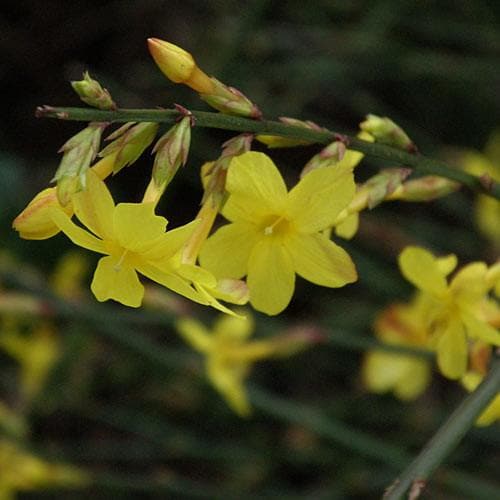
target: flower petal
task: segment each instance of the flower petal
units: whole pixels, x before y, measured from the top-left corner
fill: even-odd
[[[335,234],[340,237],[348,240],[352,238],[356,233],[358,229],[359,225],[359,213],[352,213],[341,223],[335,226]]]
[[[163,262],[170,259],[174,255],[184,246],[189,239],[200,222],[200,220],[194,220],[194,221],[166,232],[161,237],[157,239],[151,247],[141,252],[141,256],[146,260],[151,261],[158,261],[153,263],[160,268],[159,261]]]
[[[106,256],[99,260],[91,285],[91,289],[97,300],[101,302],[112,299],[131,307],[140,307],[144,294],[144,288],[138,278],[136,271],[131,267],[119,262],[119,259],[113,256]]]
[[[464,329],[459,321],[451,321],[446,329],[439,338],[437,345],[437,361],[440,371],[447,377],[451,379],[457,379],[463,376],[466,370],[467,364],[467,344]]]
[[[217,284],[217,280],[211,272],[198,266],[190,264],[181,264],[176,268],[176,272],[183,278],[194,283],[197,283],[205,287],[215,288]]]
[[[216,231],[211,237],[207,239],[201,250],[199,257],[201,265],[210,271],[218,278],[230,278],[239,279],[247,274],[248,262],[252,249],[257,242],[257,229],[254,225],[243,222],[238,222],[223,226]]]
[[[332,225],[340,212],[348,205],[354,196],[355,186],[352,168],[335,166],[315,169],[307,174],[289,193],[287,209],[288,218],[293,221],[297,229],[301,232],[310,233],[322,230]]]
[[[207,300],[190,286],[188,282],[175,274],[167,273],[148,263],[144,262],[137,266],[137,271],[152,280],[185,297],[197,303],[207,305]]]
[[[249,367],[242,365],[241,366],[227,367],[226,364],[216,359],[209,359],[207,363],[207,376],[216,389],[222,394],[228,404],[235,412],[241,416],[248,416],[251,411],[250,405],[243,384],[243,379]]]
[[[65,233],[72,242],[79,246],[96,252],[106,254],[106,251],[103,242],[87,231],[78,226],[64,213],[62,209],[56,208],[52,208],[49,212],[51,219],[58,228]]]
[[[481,340],[489,345],[500,346],[500,333],[497,329],[485,322],[477,319],[471,314],[469,314],[462,312],[461,316],[467,331],[468,336],[473,339]]]
[[[231,221],[242,220],[253,222],[256,218],[267,214],[280,213],[283,209],[287,194],[287,188],[279,171],[272,161],[267,155],[257,152],[248,152],[233,158],[228,170],[226,188],[230,195],[222,211],[223,215]]]
[[[167,220],[163,217],[154,214],[154,203],[121,203],[116,206],[113,219],[115,236],[121,246],[130,250],[140,252],[146,249],[156,240],[164,234],[167,224]]]
[[[343,249],[321,234],[317,233],[312,235],[298,234],[291,236],[285,240],[286,247],[292,259],[295,272],[305,279],[317,285],[331,287],[340,287],[346,284],[356,281],[357,277],[356,269],[349,255]]]
[[[269,237],[258,242],[252,251],[248,264],[248,275],[247,282],[250,292],[250,302],[255,309],[270,315],[276,315],[287,307],[292,297],[295,284],[295,274],[291,259],[278,238]]]
[[[206,354],[210,349],[213,342],[210,334],[203,324],[198,321],[185,317],[187,318],[181,318],[176,324],[176,328],[183,338],[189,344],[195,349]]]
[[[103,239],[112,239],[113,235],[113,213],[115,206],[111,194],[103,181],[92,171],[92,170],[88,170],[86,178],[86,184],[85,189],[75,194],[72,199],[75,213],[79,220],[95,234]]]
[[[444,274],[440,268],[438,261],[430,252],[422,248],[410,246],[404,249],[399,257],[399,265],[402,273],[405,278],[414,285],[421,290],[437,296],[444,294],[447,289],[447,283]]]
[[[226,316],[221,316],[216,322],[214,326],[214,333],[219,341],[227,342],[229,345],[240,344],[251,335],[255,327],[254,321],[252,315],[247,315],[246,317],[242,316],[238,317]]]
[[[465,266],[455,275],[450,284],[450,289],[455,296],[457,301],[462,305],[466,307],[474,306],[485,298],[489,288],[486,277],[488,269],[485,263],[481,262],[474,262]]]

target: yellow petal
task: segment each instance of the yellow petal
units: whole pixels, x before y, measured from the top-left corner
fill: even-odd
[[[250,406],[242,381],[247,369],[245,365],[240,368],[227,369],[225,365],[213,360],[209,360],[207,364],[207,376],[216,389],[222,394],[231,408],[239,415],[244,417],[249,415],[251,411]]]
[[[485,426],[490,425],[500,419],[500,394],[498,394],[493,400],[486,408],[481,414],[476,421],[474,425],[481,426]]]
[[[291,259],[278,239],[270,237],[257,242],[252,252],[248,264],[248,275],[247,282],[250,292],[250,302],[255,309],[271,315],[276,315],[287,307],[292,297],[295,284],[295,274]]]
[[[428,384],[430,375],[429,365],[425,361],[417,360],[411,357],[375,351],[367,354],[363,366],[363,380],[365,385],[371,392],[382,393],[390,391],[394,391],[397,397],[403,400],[411,400],[416,398],[424,391]]]
[[[248,152],[236,157],[232,160],[228,170],[226,188],[231,195],[225,205],[222,212],[225,217],[232,221],[239,220],[254,222],[256,217],[260,217],[266,214],[281,213],[286,202],[287,188],[279,171],[272,161],[267,155],[257,152]]]
[[[447,291],[447,282],[439,266],[436,258],[429,252],[422,248],[409,246],[404,249],[399,257],[399,266],[404,277],[419,289],[437,296],[442,295]]]
[[[140,307],[144,294],[144,288],[138,278],[137,274],[133,268],[119,261],[116,257],[111,256],[107,256],[100,259],[97,266],[91,286],[91,289],[98,301],[104,301],[112,299],[131,307]]]
[[[497,329],[485,322],[477,319],[471,314],[462,313],[461,317],[465,325],[470,338],[481,340],[490,345],[500,346],[500,333]]]
[[[121,246],[130,250],[140,252],[147,248],[160,237],[165,233],[167,222],[165,218],[154,214],[154,203],[121,203],[116,206],[113,219],[115,235]]]
[[[152,244],[148,249],[141,252],[141,256],[146,260],[151,261],[160,261],[158,262],[153,262],[160,267],[159,262],[168,260],[180,250],[187,242],[200,222],[199,220],[194,220],[194,221],[169,231],[165,233]]]
[[[197,283],[205,287],[213,288],[217,285],[217,281],[213,274],[207,270],[195,265],[187,264],[181,264],[177,269],[176,267],[176,272],[182,277],[194,283]]]
[[[440,337],[437,344],[437,361],[439,368],[443,375],[451,379],[457,379],[463,376],[466,370],[467,364],[467,344],[464,330],[459,321],[452,321]]]
[[[212,272],[216,277],[240,279],[247,274],[248,262],[251,252],[257,241],[257,228],[251,224],[242,222],[238,222],[223,226],[216,231],[211,237],[207,239],[201,250],[199,257],[201,265]]]
[[[203,324],[195,320],[185,317],[187,318],[181,318],[176,324],[177,331],[181,334],[185,341],[198,351],[206,353],[210,350],[212,343],[211,336]]]
[[[193,289],[187,281],[175,274],[167,273],[148,263],[144,262],[137,265],[137,271],[152,280],[187,298],[197,303],[207,305],[206,299],[200,295],[197,291]]]
[[[61,209],[55,208],[50,209],[50,216],[57,227],[66,234],[73,243],[87,249],[100,253],[107,254],[103,242],[91,234],[75,224],[71,220]]]
[[[349,255],[343,249],[321,234],[317,233],[312,235],[300,234],[292,235],[285,240],[286,248],[291,256],[295,272],[305,279],[320,286],[337,287],[356,281],[357,277],[356,269]]]
[[[195,289],[206,302],[206,304],[214,308],[219,311],[232,317],[237,317],[241,318],[242,317],[222,304],[216,299],[213,293],[214,288],[209,288],[195,282],[194,285]]]
[[[87,172],[85,189],[73,195],[72,200],[75,213],[79,220],[96,235],[103,239],[112,239],[113,235],[113,213],[115,206],[110,193],[105,184],[92,170]]]
[[[343,222],[335,226],[335,234],[340,237],[348,240],[352,238],[356,233],[358,229],[359,223],[359,213],[353,213],[348,216]]]
[[[442,257],[437,259],[437,263],[440,270],[443,275],[446,276],[452,272],[456,267],[458,262],[457,259],[456,255],[452,254],[449,255],[444,257]]]
[[[216,322],[214,326],[214,333],[219,341],[222,341],[232,343],[240,343],[249,337],[252,333],[255,327],[253,319],[251,315],[247,315],[246,317],[239,317],[221,316]]]
[[[450,289],[459,303],[463,306],[473,306],[482,301],[488,291],[487,274],[488,269],[485,263],[481,262],[474,262],[465,266],[455,275],[450,284]]]
[[[289,193],[287,209],[287,218],[293,221],[294,225],[300,232],[311,233],[319,231],[333,225],[338,215],[350,202],[354,198],[355,188],[354,178],[351,168],[340,168],[336,166],[316,169],[305,175]]]

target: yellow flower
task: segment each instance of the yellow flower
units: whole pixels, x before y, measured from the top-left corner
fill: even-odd
[[[475,423],[476,426],[488,426],[500,419],[500,392],[499,392],[478,418]],[[463,386],[470,392],[474,391],[483,379],[483,376],[477,372],[473,371],[468,371],[461,380]]]
[[[181,265],[176,256],[196,226],[196,221],[165,233],[167,219],[154,215],[154,203],[121,203],[115,206],[111,195],[103,182],[90,170],[87,175],[87,188],[73,196],[73,203],[76,216],[92,233],[78,226],[60,209],[52,209],[51,216],[54,222],[76,245],[106,255],[99,260],[90,288],[99,302],[112,299],[132,307],[140,307],[145,291],[137,276],[137,272],[198,303],[206,304],[205,300],[190,286],[189,281],[194,278],[204,283],[212,284],[216,281],[208,272],[194,266]]]
[[[49,213],[54,207],[61,208],[70,218],[74,212],[73,206],[71,202],[64,207],[61,206],[57,197],[56,187],[51,187],[43,190],[34,197],[27,206],[13,221],[13,228],[20,233],[20,237],[25,239],[38,240],[47,239],[57,234],[60,230],[53,221]],[[92,171],[102,179],[106,177],[112,172],[116,154],[112,154],[100,160],[92,167]]]
[[[365,386],[372,392],[381,393],[392,391],[400,400],[412,400],[418,397],[426,388],[430,382],[431,372],[430,363],[423,359],[413,356],[375,350],[367,353],[364,360],[362,373]],[[417,302],[410,305],[396,304],[389,307],[380,314],[374,325],[375,332],[380,341],[392,345],[423,348],[428,348],[428,339],[425,324],[424,310],[421,303]]]
[[[217,276],[239,279],[246,275],[250,294],[250,302],[255,309],[273,315],[282,311],[290,302],[295,287],[295,273],[318,285],[332,287],[340,287],[358,279],[353,262],[345,251],[327,238],[321,231],[332,225],[340,211],[348,205],[354,194],[355,187],[351,168],[325,168],[315,170],[306,175],[289,193],[276,166],[264,153],[248,152],[233,159],[228,170],[226,188],[230,195],[221,213],[232,223],[222,227],[207,240],[200,253],[200,263]]]
[[[490,345],[500,346],[500,333],[486,321],[483,315],[484,302],[488,300],[488,294],[493,285],[488,278],[488,267],[483,262],[474,262],[461,269],[448,284],[446,277],[456,267],[456,258],[453,254],[444,259],[438,259],[425,249],[416,247],[406,247],[400,256],[399,261],[402,275],[422,292],[421,300],[427,303],[427,326],[437,353],[438,366],[443,374],[449,378],[456,379],[464,375],[467,367],[468,349],[468,340],[481,340]]]
[[[278,336],[268,340],[247,341],[254,328],[252,317],[221,316],[215,323],[212,331],[208,330],[201,322],[188,318],[183,318],[177,324],[177,329],[182,336],[192,347],[206,356],[206,370],[207,376],[211,383],[223,396],[231,408],[241,416],[248,416],[251,410],[244,386],[244,381],[248,374],[253,363],[259,360],[275,356],[288,356],[307,346],[315,338],[307,333],[295,335],[294,334]]]
[[[47,462],[23,450],[16,444],[6,439],[0,439],[0,499],[5,500],[14,499],[16,491],[29,491],[50,486],[81,487],[88,483],[90,479],[84,472],[74,467]]]
[[[20,364],[21,371],[20,378],[20,383],[25,401],[30,401],[40,393],[52,369],[59,358],[60,354],[60,346],[54,330],[49,324],[42,324],[36,327],[28,334],[21,333],[18,326],[7,323],[1,331],[0,340],[0,347]]]
[[[470,151],[465,154],[462,159],[463,168],[470,173],[479,176],[487,175],[496,181],[500,181],[500,131],[496,131],[491,137],[486,146],[484,154],[478,152]],[[488,238],[497,245],[500,245],[500,201],[484,195],[479,195],[476,200],[475,209],[475,217],[477,225],[481,232]]]

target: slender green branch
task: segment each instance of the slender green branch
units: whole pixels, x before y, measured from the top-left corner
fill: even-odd
[[[500,200],[500,183],[488,178],[481,178],[451,167],[446,164],[418,154],[412,154],[396,148],[381,144],[367,142],[351,136],[330,131],[318,131],[274,121],[262,120],[254,120],[212,112],[192,111],[196,121],[197,126],[252,133],[274,135],[304,140],[324,144],[328,144],[340,136],[347,143],[349,148],[392,163],[411,167],[423,174],[430,174],[448,178],[464,185],[473,190],[493,197]],[[118,122],[143,121],[173,123],[179,117],[179,112],[175,110],[125,109],[114,111],[105,111],[88,108],[54,107],[45,106],[37,109],[36,116],[41,117],[80,121]]]
[[[481,385],[462,402],[427,444],[422,451],[387,491],[385,500],[398,500],[403,498],[410,487],[415,494],[410,498],[417,498],[419,489],[423,489],[428,478],[460,441],[484,409],[500,390],[500,358],[496,358],[490,372]],[[499,496],[500,491],[496,491]]]
[[[327,416],[319,410],[278,397],[254,386],[250,390],[252,404],[264,413],[280,420],[298,425],[313,431],[332,443],[357,452],[361,455],[381,462],[397,470],[410,461],[410,455],[398,446],[387,443],[362,431],[350,427],[342,422]],[[454,469],[446,468],[436,479],[439,483],[444,484],[451,489],[471,498],[488,500],[498,497],[499,489],[497,485],[479,479],[470,474]],[[467,423],[469,428],[480,410]],[[481,409],[486,404],[483,395]],[[389,496],[390,499],[403,498],[399,496]],[[462,405],[454,414],[462,410]],[[497,373],[497,387],[499,378]]]

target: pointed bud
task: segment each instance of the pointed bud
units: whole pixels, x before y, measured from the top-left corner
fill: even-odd
[[[51,208],[59,205],[55,186],[45,189],[36,195],[33,199],[19,215],[13,220],[13,228],[18,231],[21,238],[35,240],[40,240],[47,239],[57,234],[60,230],[53,222],[49,214]],[[68,215],[73,214],[72,206],[69,205],[63,208]]]
[[[165,188],[170,182],[180,167],[186,164],[190,146],[192,120],[192,116],[184,116],[179,122],[168,130],[158,141],[154,147],[153,152],[156,153],[153,168],[153,172],[152,176],[156,186]]]
[[[261,118],[262,114],[258,107],[254,104],[241,92],[233,87],[228,86],[212,77],[211,79],[214,86],[213,90],[209,93],[200,93],[200,97],[208,104],[212,107],[226,114],[242,116],[257,119]]]
[[[221,204],[225,196],[225,185],[227,170],[231,161],[234,157],[242,154],[250,150],[254,135],[247,133],[243,133],[227,141],[223,145],[223,150],[219,158],[209,166],[202,168],[202,180],[205,190],[202,202],[203,203],[211,196],[214,203],[218,206]]]
[[[81,100],[87,104],[93,107],[104,110],[115,110],[117,107],[107,89],[103,88],[98,81],[92,79],[87,71],[83,75],[83,80],[77,81],[72,81],[71,84],[76,93],[79,95]]]
[[[310,159],[304,167],[300,175],[301,179],[309,172],[317,168],[332,167],[338,164],[344,157],[346,151],[346,147],[344,143],[340,141],[334,141],[327,146],[317,154]]]
[[[313,144],[313,141],[309,141],[301,139],[297,139],[286,137],[260,134],[256,136],[256,139],[270,148],[280,148],[300,146]],[[311,121],[304,121],[288,117],[280,117],[279,119],[282,123],[293,126],[300,127],[312,130],[326,132],[326,130],[315,123]]]
[[[148,38],[148,47],[151,55],[162,72],[173,82],[187,85],[197,92],[209,94],[213,91],[214,85],[210,77],[203,72],[196,64],[191,54],[183,49],[171,43],[155,38]]]
[[[106,141],[113,141],[98,153],[100,157],[106,157],[112,154],[116,155],[113,168],[113,173],[116,174],[123,168],[134,163],[151,143],[154,139],[158,130],[159,124],[151,122],[143,122],[136,124],[130,121],[118,129],[106,138]]]
[[[215,288],[210,290],[211,294],[216,298],[232,304],[243,305],[249,301],[249,290],[244,280],[230,279],[219,279]]]
[[[322,330],[315,325],[302,324],[291,328],[284,333],[271,338],[269,341],[273,343],[275,351],[274,356],[290,356],[304,350],[312,345],[325,342],[327,338]]]
[[[387,117],[380,117],[369,113],[366,117],[365,121],[360,124],[360,129],[370,134],[375,138],[376,142],[396,147],[412,153],[418,152],[416,146],[400,126]]]
[[[413,180],[407,181],[396,189],[389,198],[391,200],[397,200],[413,202],[418,202],[429,201],[446,196],[451,193],[456,191],[460,188],[460,184],[454,181],[442,177],[434,176],[425,176]]]
[[[20,233],[19,236],[25,239],[42,240],[47,239],[59,233],[60,229],[55,225],[50,215],[50,209],[57,206],[63,209],[70,218],[73,214],[73,209],[72,202],[63,207],[60,204],[57,196],[56,187],[45,188],[32,199],[27,206],[13,221],[13,228]],[[99,178],[104,179],[111,173],[115,155],[111,155],[97,162],[91,169],[97,174]]]
[[[85,187],[86,173],[97,153],[99,146],[103,129],[107,126],[107,124],[94,122],[90,124],[84,129],[70,139],[60,148],[59,152],[63,152],[63,158],[57,170],[53,180],[57,180],[57,196],[60,203],[63,207],[70,203],[72,195]]]
[[[361,189],[367,190],[367,205],[370,210],[389,197],[402,183],[411,173],[411,169],[405,168],[395,168],[393,169],[384,169],[364,183]]]

